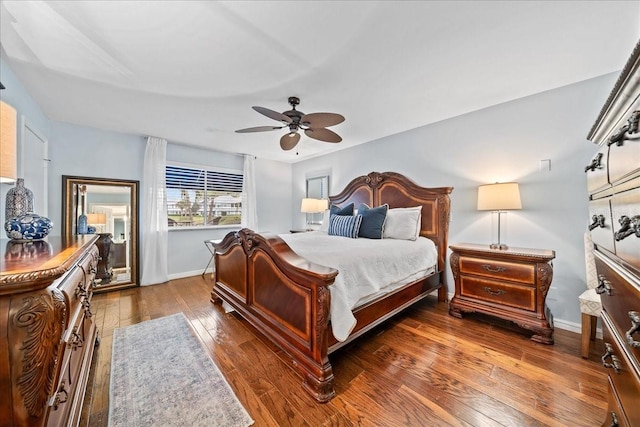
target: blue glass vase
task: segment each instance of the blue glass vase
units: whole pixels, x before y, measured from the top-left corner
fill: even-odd
[[[81,214],[78,219],[77,228],[77,233],[80,234],[88,234],[88,230],[87,217],[85,214]]]

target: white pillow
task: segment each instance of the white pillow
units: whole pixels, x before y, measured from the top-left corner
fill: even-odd
[[[321,224],[320,231],[324,232],[328,232],[329,227],[330,223],[330,210],[326,209],[323,214],[323,218]]]
[[[421,226],[421,212],[422,206],[407,208],[396,208],[388,210],[383,232],[383,238],[391,239],[416,240],[419,235]]]

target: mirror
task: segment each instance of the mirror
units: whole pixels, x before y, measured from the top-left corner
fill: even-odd
[[[306,186],[307,198],[322,199],[328,199],[329,183],[329,177],[327,174],[326,176],[322,176],[307,178],[306,182]]]
[[[111,290],[118,288],[137,286],[139,282],[139,269],[138,226],[139,222],[138,205],[138,181],[69,176],[63,175],[63,191],[62,234],[68,236],[79,234],[96,234],[100,236],[96,243],[100,253],[100,259],[97,268],[94,291]]]

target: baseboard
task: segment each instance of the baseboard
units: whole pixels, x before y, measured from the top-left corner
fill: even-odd
[[[560,319],[554,318],[553,321],[555,327],[559,329],[565,330],[579,334],[581,334],[581,324],[579,324]],[[602,329],[597,327],[596,332],[596,338],[602,339]]]
[[[173,280],[185,278],[189,277],[198,276],[203,274],[203,270],[197,270],[195,271],[191,271],[172,274],[169,275],[169,280]],[[209,275],[213,273],[213,268],[209,268],[204,272]]]

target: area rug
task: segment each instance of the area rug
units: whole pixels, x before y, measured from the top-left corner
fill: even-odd
[[[114,330],[112,356],[109,413],[109,427],[173,426],[197,426],[246,427],[252,425],[253,421],[237,398],[219,370],[209,357],[196,337],[183,313],[172,315]]]

